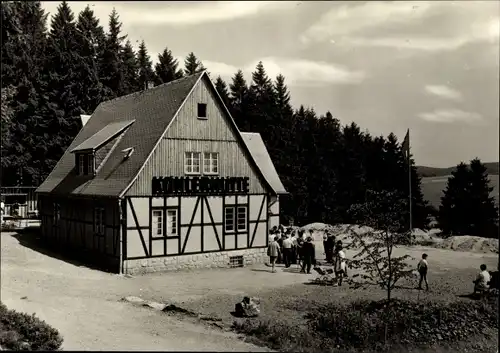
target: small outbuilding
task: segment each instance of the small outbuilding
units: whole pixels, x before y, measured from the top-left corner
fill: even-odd
[[[269,228],[279,224],[279,196],[286,193],[260,135],[240,132],[209,77],[206,71],[165,84],[101,103],[90,117],[50,174],[37,190],[42,235],[45,240],[74,253],[84,253],[86,260],[120,273],[132,273],[185,268],[243,266],[265,259]]]

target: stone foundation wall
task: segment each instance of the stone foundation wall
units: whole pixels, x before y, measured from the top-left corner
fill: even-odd
[[[189,269],[214,268],[230,268],[230,257],[237,256],[243,256],[244,267],[245,266],[266,262],[267,257],[267,248],[255,248],[253,249],[248,249],[225,251],[191,255],[185,255],[153,258],[134,260],[128,260],[124,261],[124,273],[132,275],[145,273],[182,270]]]

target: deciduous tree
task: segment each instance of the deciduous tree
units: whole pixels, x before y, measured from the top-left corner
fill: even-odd
[[[400,256],[395,256],[394,249],[400,244],[408,240],[409,232],[399,232],[403,224],[408,202],[404,199],[404,195],[397,192],[378,192],[367,189],[365,202],[353,205],[349,211],[353,220],[359,224],[371,227],[374,230],[363,234],[351,228],[348,230],[353,242],[348,247],[358,251],[348,263],[350,268],[356,272],[349,282],[355,287],[362,287],[370,284],[377,285],[386,290],[387,300],[390,301],[392,292],[399,281],[412,276],[412,269],[408,262],[412,258],[408,255]],[[360,277],[361,281],[357,281]]]

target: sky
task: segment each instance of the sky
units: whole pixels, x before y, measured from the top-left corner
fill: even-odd
[[[261,60],[269,76],[275,78],[280,72],[284,75],[291,94],[294,109],[302,105],[313,108],[320,115],[329,111],[345,125],[353,121],[376,137],[395,132],[401,142],[409,128],[411,149],[417,165],[447,167],[478,157],[485,162],[499,161],[499,63],[500,1],[454,1],[376,2],[257,1],[103,2],[88,3],[106,29],[112,8],[116,8],[122,23],[122,29],[135,47],[144,39],[153,61],[157,61],[157,55],[168,47],[181,62],[191,50],[203,63],[213,77],[219,75],[228,82],[238,69],[242,69],[249,81],[257,63]],[[41,2],[48,13],[54,14],[59,2]],[[86,6],[87,2],[68,2],[77,14]]]

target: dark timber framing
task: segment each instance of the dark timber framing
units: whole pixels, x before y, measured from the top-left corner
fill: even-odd
[[[269,222],[267,206],[269,205],[269,194],[250,193],[245,195],[192,195],[196,199],[189,223],[182,223],[182,199],[187,196],[182,195],[164,196],[126,196],[122,203],[122,214],[127,215],[125,206],[130,208],[135,226],[127,226],[126,216],[122,221],[123,241],[123,261],[130,260],[200,254],[227,251],[233,251],[268,247],[268,238]],[[127,230],[138,230],[145,256],[139,256],[127,257]],[[132,199],[148,198],[149,212],[148,216],[149,224],[141,227],[133,205]],[[163,219],[164,235],[160,237],[153,237],[152,216],[153,210],[163,210]],[[170,208],[177,210],[177,236],[168,236],[166,232],[167,222],[167,212]],[[205,235],[203,229],[208,226],[213,227],[219,249],[206,251],[204,241]],[[200,227],[200,251],[185,252],[193,227]],[[220,197],[222,201],[222,222],[215,222],[208,198],[210,196]],[[260,223],[265,223],[266,239],[266,245],[255,247],[253,245]],[[226,207],[234,207],[234,231],[227,233],[225,227]],[[260,202],[259,212],[256,219],[250,219],[251,205],[251,196],[263,196]],[[246,207],[246,231],[238,231],[238,207]],[[168,254],[167,240],[178,239],[178,253]],[[153,255],[153,242],[163,240],[163,254]],[[242,234],[246,234],[246,247],[238,247],[238,236]],[[226,249],[226,239],[229,235],[234,237],[234,248]],[[162,206],[153,206],[152,198],[163,198]],[[167,206],[167,198],[177,198],[177,206]],[[200,222],[194,222],[197,211],[201,211]],[[235,202],[230,204],[226,202],[226,197],[235,197]],[[144,238],[143,230],[149,230],[149,240]],[[237,199],[243,196],[247,198],[242,202]],[[251,224],[256,224],[252,232],[250,227]],[[221,226],[222,234],[218,231],[217,226]],[[208,220],[205,214],[205,206],[208,214]]]
[[[136,226],[137,224],[137,229],[139,233],[140,238],[143,248],[144,252],[146,255],[146,257],[149,257],[150,255],[148,251],[142,231],[141,227],[139,227],[139,224],[137,216],[132,202],[130,198],[127,198],[128,202],[128,206],[130,207],[132,215],[134,219]]]
[[[47,243],[52,243],[60,254],[68,252],[73,253],[84,263],[88,262],[107,271],[111,269],[114,273],[119,271],[119,259],[121,250],[116,246],[119,242],[120,228],[115,219],[107,216],[113,216],[116,212],[116,207],[110,212],[106,205],[110,200],[106,198],[94,197],[67,197],[39,194],[40,210],[40,217],[42,221],[42,233]],[[96,228],[95,219],[96,208],[105,209],[102,220],[102,231],[98,232]],[[59,212],[56,223],[55,211]]]

